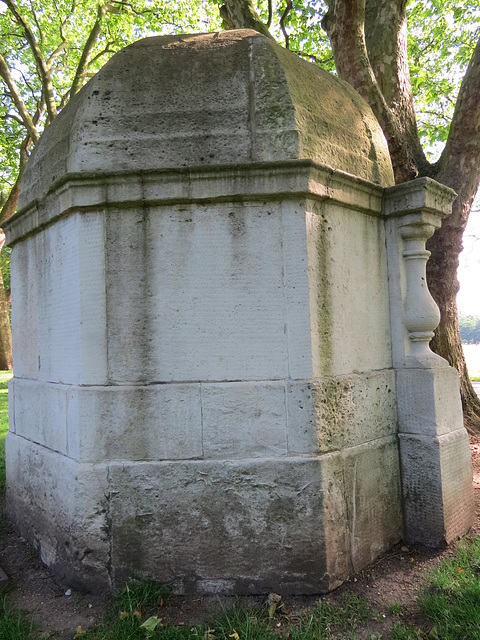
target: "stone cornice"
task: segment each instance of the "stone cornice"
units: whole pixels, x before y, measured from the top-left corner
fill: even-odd
[[[451,209],[452,203],[457,194],[450,188],[427,177],[423,177],[391,187],[385,188],[384,194],[384,214],[389,217],[406,216],[410,214],[416,214],[421,213],[424,215],[434,214],[436,218],[442,218],[451,213]]]
[[[293,160],[282,162],[268,162],[132,172],[98,173],[69,173],[54,182],[44,199],[32,201],[3,224],[10,245],[60,219],[78,212],[89,212],[107,208],[125,208],[161,206],[192,203],[243,202],[266,200],[270,201],[300,198],[319,200],[330,200],[369,215],[382,215],[382,187],[328,167],[316,164],[310,160]]]

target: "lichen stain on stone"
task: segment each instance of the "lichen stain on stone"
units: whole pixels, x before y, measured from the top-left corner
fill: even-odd
[[[309,263],[310,281],[314,289],[314,293],[311,299],[311,310],[312,326],[316,328],[316,340],[312,331],[312,346],[314,350],[313,358],[318,367],[317,375],[322,377],[330,374],[333,360],[332,332],[333,328],[331,282],[330,264],[331,260],[330,239],[331,227],[320,203],[313,206],[313,212],[309,217],[307,224],[309,225]]]
[[[348,382],[334,378],[327,378],[322,381],[317,389],[315,400],[315,408],[317,416],[319,449],[323,453],[342,449],[344,445],[345,427],[353,412],[352,399],[352,385]]]

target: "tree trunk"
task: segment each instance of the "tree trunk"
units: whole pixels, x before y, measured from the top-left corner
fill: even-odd
[[[0,270],[0,370],[10,370],[13,368],[12,363],[12,347],[11,332],[8,307],[3,278]],[[5,236],[2,230],[0,230],[0,253],[5,243]]]
[[[445,219],[442,225],[427,242],[427,249],[432,253],[427,263],[427,278],[429,289],[441,312],[441,320],[431,344],[433,351],[448,361],[451,366],[457,369],[460,379],[460,387],[464,416],[464,423],[470,433],[479,432],[480,428],[480,400],[477,396],[470,381],[463,350],[459,328],[456,298],[459,287],[457,276],[459,254],[462,249],[462,238],[466,221],[460,212],[471,206],[458,200],[454,204],[452,214]]]

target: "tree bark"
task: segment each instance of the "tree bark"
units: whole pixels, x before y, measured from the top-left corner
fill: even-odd
[[[472,386],[469,378],[460,338],[456,300],[459,287],[457,276],[459,255],[463,248],[462,239],[480,179],[480,79],[480,39],[477,44],[461,86],[454,113],[447,142],[440,159],[434,167],[433,177],[456,191],[458,195],[453,205],[452,212],[443,222],[441,228],[437,230],[427,243],[427,247],[432,253],[427,265],[427,278],[431,292],[440,309],[442,318],[431,347],[459,371],[462,399],[466,427],[471,431],[480,432],[480,402]]]
[[[252,0],[225,0],[224,4],[220,9],[220,14],[223,21],[223,25],[225,29],[253,29],[271,38],[272,38],[267,26],[260,19],[253,6]]]
[[[12,361],[12,345],[11,332],[8,308],[3,278],[0,270],[0,370],[10,370],[13,368]],[[0,231],[0,253],[5,245],[5,236],[2,229]]]

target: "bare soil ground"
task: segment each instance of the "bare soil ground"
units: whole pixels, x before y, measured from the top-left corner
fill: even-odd
[[[9,577],[10,587],[7,598],[12,606],[25,612],[36,620],[44,637],[53,640],[71,640],[80,624],[84,630],[102,620],[109,604],[108,593],[84,594],[73,591],[67,596],[69,585],[61,582],[40,562],[27,544],[6,525],[0,537],[0,565]],[[387,612],[389,603],[398,603],[408,612],[403,621],[429,626],[427,621],[423,619],[416,604],[416,595],[429,570],[454,550],[455,544],[440,552],[418,547],[407,546],[400,543],[370,566],[333,592],[324,597],[334,602],[342,602],[345,592],[351,592],[363,596],[379,615],[358,632],[360,637],[370,638],[375,632],[387,639],[394,620]],[[229,606],[229,599],[209,598],[188,598],[176,596],[163,609],[161,615],[163,621],[178,624],[195,624],[205,620],[222,606]],[[477,518],[469,536],[480,534],[480,436],[471,437],[473,469],[473,480]],[[319,597],[285,598],[285,619],[279,618],[279,626],[292,621],[317,604]],[[248,599],[248,603],[260,603],[262,599]]]

